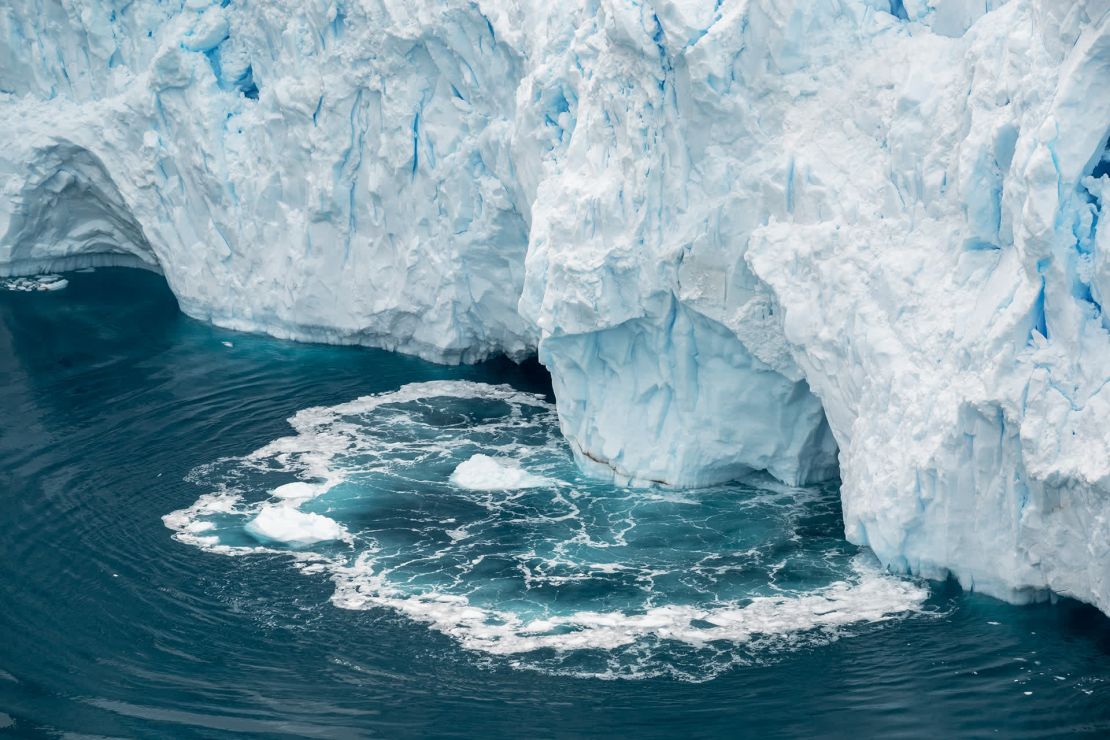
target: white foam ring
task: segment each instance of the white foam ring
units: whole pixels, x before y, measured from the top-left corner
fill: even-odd
[[[559,433],[553,407],[541,397],[509,388],[457,380],[408,384],[397,391],[299,412],[289,421],[297,434],[276,440],[244,458],[226,459],[194,471],[191,479],[211,488],[191,506],[163,517],[177,540],[211,551],[232,555],[286,552],[301,570],[329,573],[336,585],[332,603],[345,609],[387,609],[453,638],[464,648],[493,656],[510,656],[514,666],[608,677],[635,677],[665,673],[700,681],[739,661],[738,647],[803,645],[837,638],[854,625],[872,624],[920,612],[928,593],[922,584],[883,573],[873,559],[838,540],[830,552],[815,554],[829,576],[803,589],[780,585],[790,557],[769,554],[776,548],[758,544],[725,553],[736,531],[713,531],[727,497],[710,499],[696,492],[628,491],[580,479]],[[814,491],[779,487],[735,500],[735,505],[787,528],[813,504]],[[344,526],[343,514],[352,504],[364,520],[382,486],[409,502],[381,510],[370,527]],[[717,658],[693,670],[667,665],[665,645],[711,651]],[[737,593],[721,584],[758,565],[767,580],[751,593]],[[564,665],[561,659],[591,651],[625,654],[615,669],[612,661]],[[664,540],[677,532],[676,544],[652,549],[650,537],[628,544],[646,524],[648,519]],[[387,519],[402,517],[408,539],[390,541]],[[419,507],[427,500],[458,513],[436,520]],[[561,588],[595,586],[599,597],[568,596]],[[486,404],[485,412],[467,417],[458,400]],[[607,596],[610,582],[632,596],[619,604]],[[493,535],[508,527],[516,533],[502,546]],[[666,529],[684,517],[692,517],[686,529]],[[283,477],[278,485],[258,482],[275,474]],[[491,562],[509,563],[494,571],[482,570]],[[692,550],[681,550],[683,538],[693,538]],[[412,544],[412,531],[427,540]],[[779,538],[799,540],[796,531]],[[415,572],[413,562],[428,564]]]
[[[785,635],[815,629],[882,621],[894,615],[918,609],[926,594],[920,585],[887,576],[861,558],[854,564],[859,580],[837,582],[812,594],[790,597],[756,597],[746,606],[722,606],[708,609],[682,605],[667,605],[650,608],[641,613],[581,611],[568,615],[525,621],[512,612],[474,608],[465,597],[436,593],[407,595],[373,572],[372,557],[362,555],[352,567],[340,567],[335,574],[337,589],[332,601],[343,608],[364,609],[373,606],[388,607],[454,637],[466,648],[504,655],[540,650],[613,649],[649,636],[700,646],[713,641],[746,642],[757,636]]]

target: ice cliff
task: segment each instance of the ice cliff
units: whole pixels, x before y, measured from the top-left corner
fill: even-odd
[[[10,0],[0,13],[0,275],[22,275],[86,265],[128,264],[162,270],[186,313],[226,326],[303,339],[376,345],[450,362],[536,352],[553,375],[563,431],[583,467],[624,482],[699,485],[762,470],[795,484],[842,472],[846,534],[896,570],[959,578],[966,586],[1015,601],[1065,593],[1110,611],[1110,333],[1110,230],[1098,218],[1110,183],[1110,0],[518,0],[293,0],[247,1]]]

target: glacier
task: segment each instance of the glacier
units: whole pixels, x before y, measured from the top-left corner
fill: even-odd
[[[227,327],[304,340],[379,346],[449,363],[536,354],[552,374],[562,432],[583,469],[628,485],[703,486],[762,470],[793,486],[841,475],[846,535],[894,571],[959,580],[965,587],[1020,603],[1065,594],[1110,611],[1110,324],[1102,308],[1110,293],[1110,231],[1099,219],[1110,176],[1110,0],[471,0],[177,0],[9,0],[0,20],[0,277],[21,277],[98,265],[132,265],[162,272],[186,314]]]

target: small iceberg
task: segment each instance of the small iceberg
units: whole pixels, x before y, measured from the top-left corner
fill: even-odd
[[[260,541],[266,543],[281,543],[296,547],[301,547],[328,541],[345,539],[347,534],[345,529],[337,522],[323,515],[301,511],[289,506],[278,505],[264,507],[256,517],[245,526],[246,532]]]
[[[505,458],[494,458],[484,454],[476,454],[458,465],[450,477],[450,482],[458,487],[474,490],[507,490],[550,486],[555,484],[553,480],[542,476],[538,476],[522,469],[517,461]]]

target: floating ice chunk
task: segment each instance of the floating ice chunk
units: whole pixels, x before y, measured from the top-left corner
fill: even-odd
[[[271,492],[273,497],[284,499],[307,499],[316,496],[320,491],[319,487],[305,482],[294,482],[279,486]]]
[[[473,490],[505,490],[549,486],[555,484],[551,479],[530,473],[522,469],[516,461],[504,458],[495,458],[482,454],[476,454],[459,464],[451,475],[450,480],[456,486]]]
[[[68,286],[68,280],[58,275],[44,275],[36,277],[25,277],[9,279],[0,283],[6,290],[25,292],[46,291],[54,291],[63,289]]]
[[[39,290],[52,291],[63,289],[68,286],[68,280],[64,279],[59,276],[45,276],[38,279]]]
[[[279,542],[298,547],[327,541],[344,539],[346,532],[340,524],[330,518],[316,513],[304,512],[289,506],[280,505],[264,507],[256,517],[247,524],[245,529],[250,535],[263,542]]]

